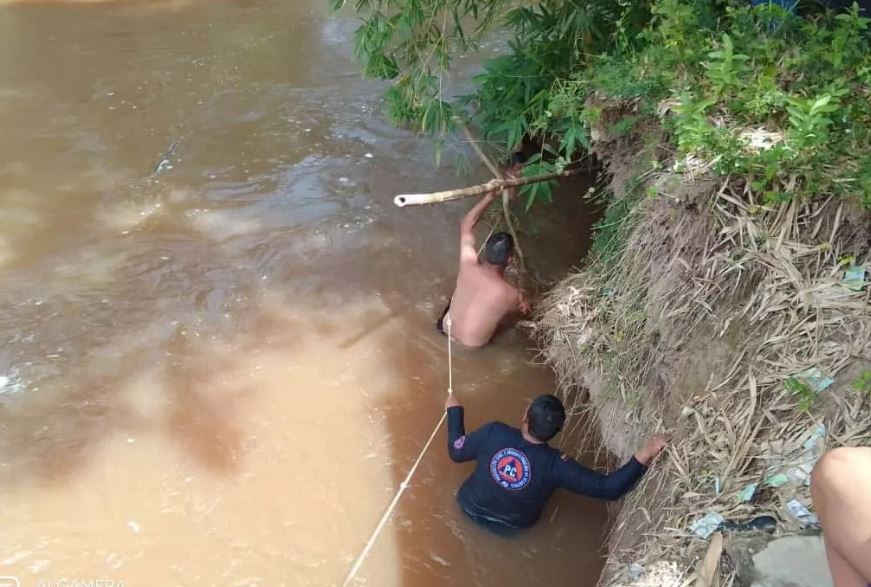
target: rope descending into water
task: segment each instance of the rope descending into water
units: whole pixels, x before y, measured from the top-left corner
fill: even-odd
[[[393,499],[388,506],[363,549],[355,561],[341,587],[348,587],[355,577],[397,505],[401,496],[408,487],[413,476],[445,420],[447,415],[447,410],[444,410],[441,417],[403,481]],[[451,319],[449,314],[445,317],[447,324],[448,354],[448,387],[447,391],[449,395],[453,395],[452,382]]]

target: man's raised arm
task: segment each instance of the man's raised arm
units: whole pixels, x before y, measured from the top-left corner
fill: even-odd
[[[448,416],[448,452],[451,459],[458,463],[472,460],[476,458],[480,442],[489,435],[492,428],[492,423],[485,426],[467,435],[464,426],[464,409],[452,394],[448,396],[445,406]]]
[[[460,225],[460,246],[461,260],[466,259],[471,259],[477,261],[477,251],[474,233],[474,229],[479,220],[495,199],[494,193],[489,193],[465,215]]]

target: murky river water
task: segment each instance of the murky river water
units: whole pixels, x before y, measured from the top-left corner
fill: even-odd
[[[379,85],[361,79],[350,57],[353,18],[332,18],[319,0],[131,2],[123,3],[0,3],[0,492],[0,575],[17,576],[24,586],[103,580],[132,586],[333,585],[341,581],[441,413],[446,384],[445,342],[431,326],[455,276],[457,220],[472,202],[399,211],[390,201],[396,192],[452,187],[488,177],[482,169],[460,179],[452,162],[435,167],[430,144],[385,124],[378,115]],[[441,435],[360,574],[361,583],[380,586],[493,585],[593,585],[598,572],[605,508],[590,501],[561,494],[537,528],[509,542],[472,527],[458,512],[453,494],[470,468],[449,462]],[[508,332],[491,350],[456,355],[455,388],[468,405],[470,426],[493,419],[518,420],[526,399],[554,387],[547,370],[532,366],[522,335]],[[541,268],[564,266],[579,255],[589,218],[563,213],[544,213],[549,232],[525,241]]]

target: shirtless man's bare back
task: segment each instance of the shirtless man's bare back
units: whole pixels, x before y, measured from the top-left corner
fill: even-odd
[[[438,327],[446,334],[449,326],[443,323],[450,319],[450,333],[453,339],[470,348],[484,347],[492,338],[503,319],[512,312],[529,313],[529,306],[521,292],[505,278],[505,271],[513,256],[513,239],[508,233],[496,233],[489,238],[485,246],[483,258],[479,260],[473,229],[483,214],[497,196],[491,193],[484,197],[463,219],[460,229],[460,265],[455,292]]]

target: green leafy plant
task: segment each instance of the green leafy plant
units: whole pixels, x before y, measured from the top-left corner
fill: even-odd
[[[737,87],[743,83],[743,79],[752,70],[747,63],[751,58],[747,55],[735,52],[733,41],[727,33],[723,33],[721,48],[708,53],[709,61],[704,64],[707,70],[707,75],[715,92],[720,95]]]
[[[590,150],[593,130],[605,130],[611,137],[637,135],[654,122],[670,130],[679,163],[689,157],[715,173],[746,176],[752,189],[769,205],[815,198],[850,197],[871,209],[871,52],[869,48],[869,19],[860,14],[857,4],[840,14],[809,4],[798,15],[772,3],[756,6],[741,0],[547,0],[518,5],[505,0],[355,0],[354,8],[362,20],[356,39],[356,54],[365,74],[390,81],[385,100],[386,112],[394,122],[436,137],[438,144],[461,123],[473,123],[493,146],[505,153],[527,139],[540,146],[540,158],[532,166],[537,170],[561,169]],[[505,39],[506,50],[485,62],[462,96],[455,95],[452,65],[458,56],[474,53],[484,39]],[[549,200],[549,184],[524,189],[528,205]],[[622,118],[604,120],[601,114],[605,108],[622,112]],[[754,133],[770,137],[762,146],[753,142]]]
[[[825,142],[827,138],[827,129],[832,125],[833,121],[829,115],[837,111],[837,102],[833,102],[833,97],[829,94],[810,99],[796,98],[789,98],[786,110],[789,114],[789,122],[793,139],[793,148],[797,150],[818,145]]]
[[[816,392],[809,383],[801,379],[794,377],[790,377],[784,383],[786,390],[798,398],[798,409],[804,412],[808,411],[812,406],[816,400],[817,396]]]
[[[853,383],[853,388],[867,395],[871,395],[871,370],[865,370]]]

